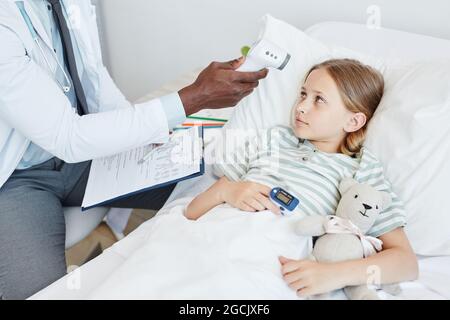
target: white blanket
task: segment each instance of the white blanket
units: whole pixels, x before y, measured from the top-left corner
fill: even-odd
[[[311,250],[311,238],[297,236],[292,228],[299,217],[291,217],[277,216],[268,211],[253,213],[245,212],[223,205],[212,210],[197,221],[190,221],[183,216],[184,207],[192,198],[184,198],[164,214],[160,214],[147,223],[152,223],[151,229],[147,226],[147,230],[140,247],[132,253],[124,263],[91,294],[91,299],[297,299],[296,294],[283,282],[278,256],[282,255],[290,258],[297,259],[307,256]]]
[[[174,201],[161,211],[156,217],[148,221],[129,236],[133,241],[119,241],[112,249],[124,258],[124,262],[84,298],[93,299],[272,299],[299,299],[282,279],[278,257],[282,255],[289,258],[298,259],[307,257],[311,250],[311,239],[296,235],[293,228],[299,216],[284,217],[275,215],[267,211],[258,213],[243,212],[223,204],[196,221],[187,220],[183,214],[185,207],[193,197],[186,197]],[[446,273],[450,257],[438,257],[420,260],[421,281],[401,283],[402,293],[395,297],[379,290],[379,296],[383,299],[437,299],[450,298],[448,277]],[[329,294],[328,299],[347,299],[341,289]],[[439,288],[433,283],[440,283]]]

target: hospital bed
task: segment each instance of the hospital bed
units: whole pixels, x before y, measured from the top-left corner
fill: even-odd
[[[396,58],[400,57],[405,60],[413,60],[418,57],[434,59],[450,56],[450,41],[392,30],[385,29],[374,32],[363,25],[337,22],[325,22],[314,25],[307,30],[307,34],[328,44],[334,44],[370,54]],[[96,288],[116,269],[123,264],[126,259],[139,245],[139,236],[146,232],[150,222],[146,222],[124,239],[105,251],[101,255],[34,295],[29,299],[84,299]],[[450,256],[424,257],[419,257],[420,275],[417,281],[402,284],[403,291],[402,298],[413,299],[450,299]],[[215,180],[210,167],[206,166],[205,176],[181,182],[177,186],[165,205],[170,207],[174,200],[184,197],[194,196],[208,188]],[[175,91],[194,80],[199,70],[184,76],[152,93],[147,99]],[[217,133],[216,129],[206,130],[205,141],[207,150]]]

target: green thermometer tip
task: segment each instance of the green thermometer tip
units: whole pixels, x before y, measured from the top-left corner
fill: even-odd
[[[241,54],[246,57],[251,48],[249,46],[245,46],[241,48]]]

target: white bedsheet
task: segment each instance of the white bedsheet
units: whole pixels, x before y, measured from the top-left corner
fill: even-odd
[[[296,235],[294,231],[295,222],[299,220],[299,216],[289,217],[277,216],[268,211],[252,214],[224,205],[218,206],[196,221],[187,220],[183,214],[185,207],[193,198],[184,198],[176,201],[173,207],[153,219],[147,226],[138,249],[133,252],[128,259],[88,297],[95,299],[295,299],[295,293],[287,287],[282,278],[278,258],[281,255],[295,259],[306,257],[311,250],[311,238]]]
[[[145,226],[145,231],[141,229],[139,243],[132,252],[129,247],[121,249],[128,252],[128,258],[119,267],[85,298],[92,299],[277,299],[291,300],[300,298],[283,282],[277,257],[281,255],[295,259],[307,257],[311,249],[311,238],[297,236],[293,230],[299,216],[287,217],[277,216],[267,211],[255,214],[243,212],[225,205],[219,206],[197,221],[190,221],[184,217],[183,210],[192,198],[178,199]],[[379,296],[383,299],[444,299],[450,297],[450,257],[421,259],[421,281],[401,283],[402,291],[400,295],[394,297],[379,290]],[[341,289],[328,295],[328,299],[346,299]]]
[[[224,206],[217,208],[213,214],[208,214],[196,222],[185,219],[182,215],[182,210],[191,198],[187,197],[172,202],[153,219],[145,223],[123,240],[117,243],[103,254],[34,296],[30,299],[298,299],[282,281],[277,256],[281,254],[292,258],[305,256],[310,248],[308,242],[294,234],[291,229],[296,217],[278,217],[268,212],[257,214],[244,213]],[[423,257],[419,259],[420,277],[418,281],[401,283],[402,293],[396,297],[380,292],[381,299],[450,299],[450,257]],[[346,299],[340,289],[330,295],[329,299]]]
[[[306,257],[312,248],[310,238],[296,236],[293,227],[299,218],[276,216],[267,211],[255,214],[243,212],[225,205],[217,207],[197,221],[190,221],[183,216],[184,207],[190,202],[191,198],[183,198],[174,202],[155,218],[141,227],[132,246],[123,242],[118,244],[114,249],[128,258],[96,287],[83,297],[89,299],[284,299],[298,299],[293,291],[288,288],[282,279],[278,259],[279,255],[294,258]],[[441,299],[450,295],[450,283],[441,281],[445,278],[445,269],[441,259],[431,257],[426,265],[422,263],[422,282],[402,283],[403,292],[399,297],[392,297],[380,291],[380,296],[384,299]],[[341,291],[336,291],[328,298],[335,299],[346,299]],[[441,267],[441,272],[435,272]]]

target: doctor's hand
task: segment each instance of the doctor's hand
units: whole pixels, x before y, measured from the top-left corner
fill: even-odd
[[[245,97],[251,93],[258,85],[260,80],[267,76],[269,70],[265,69],[255,72],[240,72],[235,70],[244,63],[245,57],[226,62],[213,62],[201,72],[195,82],[189,86],[180,90],[179,94],[187,115],[195,113],[205,108],[214,109],[234,106]]]

